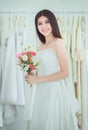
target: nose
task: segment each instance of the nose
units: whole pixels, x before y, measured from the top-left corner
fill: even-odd
[[[46,23],[42,24],[42,28],[45,29],[46,29],[46,24],[44,24]]]

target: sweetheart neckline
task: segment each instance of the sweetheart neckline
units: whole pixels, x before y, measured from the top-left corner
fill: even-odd
[[[46,51],[50,51],[54,53],[56,56],[56,53],[53,49],[49,48],[45,48],[47,49],[43,49],[36,52],[41,53]]]

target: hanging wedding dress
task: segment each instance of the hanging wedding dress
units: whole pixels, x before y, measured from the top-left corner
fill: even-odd
[[[31,120],[29,124],[29,130],[66,130],[78,130],[77,120],[76,116],[76,112],[79,110],[79,104],[72,92],[71,86],[69,86],[69,81],[68,83],[67,79],[62,79],[62,80],[54,82],[43,83],[39,83],[36,87],[35,97]],[[52,49],[44,49],[46,50],[39,51],[37,56],[40,61],[40,66],[38,72],[39,75],[42,76],[51,74],[60,70],[60,69],[56,54]],[[29,115],[28,113],[27,117],[27,119]]]
[[[2,114],[3,116],[2,109],[2,104],[0,102],[0,127],[4,126],[3,125],[3,117]],[[1,75],[2,71],[1,66],[1,61],[0,64],[0,91],[1,89],[1,80],[2,82],[1,78],[2,80]],[[0,49],[0,58],[1,60],[1,56],[2,52],[1,54],[2,50],[1,52],[1,46]]]
[[[15,44],[14,39],[14,35],[12,34],[8,40],[8,44],[6,54],[5,62],[4,64],[3,75],[2,80],[3,78],[2,82],[1,97],[1,101],[6,103],[10,102],[8,103],[14,104],[17,100],[17,88],[16,77],[16,73],[15,68],[16,68],[15,53],[15,48],[14,44],[15,46],[14,42]],[[7,88],[9,89],[6,89]]]
[[[82,82],[81,80],[82,84],[82,130],[87,130],[88,128],[88,100],[87,102],[88,96],[88,35],[87,37],[88,31],[88,23],[87,25],[88,21],[88,16],[85,16],[82,20],[82,21],[84,24],[82,26],[83,31],[82,29],[83,33],[82,31],[82,36],[83,46],[84,44],[83,48],[83,52],[84,56],[82,66],[81,72],[82,70],[82,76],[81,74],[82,78]]]
[[[6,50],[5,55],[6,56],[4,60],[3,71],[2,84],[1,95],[1,99],[2,103],[6,103],[17,105],[23,105],[25,104],[24,97],[24,89],[23,78],[22,78],[23,76],[22,71],[19,70],[17,65],[16,64],[16,54],[18,51],[20,46],[21,49],[21,42],[23,45],[23,33],[22,31],[24,30],[20,30],[19,25],[15,25],[15,29],[14,30],[14,25],[11,20],[10,23],[11,21],[10,26],[9,33],[8,37]],[[12,19],[13,21],[13,18]]]
[[[0,123],[3,123],[2,124],[2,125],[0,124],[0,127],[2,127],[3,130],[4,126],[5,125],[14,121],[16,113],[16,111],[15,106],[6,102],[7,101],[6,96],[11,94],[12,93],[8,93],[10,89],[6,87],[9,86],[10,81],[12,81],[10,80],[12,79],[8,80],[10,77],[9,78],[10,74],[9,72],[8,74],[8,70],[9,68],[7,69],[8,65],[8,63],[10,63],[8,59],[10,55],[9,55],[12,50],[10,51],[9,49],[7,52],[7,49],[9,47],[10,43],[14,42],[13,41],[11,38],[11,42],[10,40],[10,37],[6,36],[10,34],[6,32],[7,30],[7,24],[5,24],[5,23],[7,19],[5,19],[2,24],[2,28],[1,32],[2,30],[1,41],[1,55],[2,53],[1,58],[1,75],[0,90],[0,100],[1,112],[0,117],[1,115],[0,119]],[[10,102],[12,100],[14,100],[10,98]],[[7,46],[7,41],[8,43],[8,47]],[[6,68],[7,70],[6,72],[5,73]],[[4,103],[3,101],[4,98]],[[12,37],[12,35],[10,36]],[[7,65],[6,63],[7,61]],[[7,77],[6,75],[7,73]]]
[[[15,25],[15,48],[16,48],[15,52],[16,50],[15,55],[20,52],[22,51],[22,46],[25,42],[25,35],[24,37],[25,31],[24,32],[25,28],[24,30],[23,20],[21,16],[17,17]],[[16,105],[24,105],[25,104],[24,89],[24,77],[23,72],[20,68],[19,70],[19,66],[17,64],[16,66],[16,75],[17,89],[17,100]]]

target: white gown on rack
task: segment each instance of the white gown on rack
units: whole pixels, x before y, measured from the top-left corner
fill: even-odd
[[[63,80],[62,80],[54,82],[43,83],[39,83],[36,88],[35,99],[34,103],[32,116],[31,120],[29,124],[29,130],[78,130],[77,120],[76,116],[76,112],[77,112],[79,108],[79,104],[75,97],[71,91],[71,87],[66,79],[65,79]],[[52,49],[44,49],[46,50],[39,51],[38,54],[38,58],[40,61],[40,65],[38,74],[42,76],[51,74],[58,71],[60,69],[56,54],[55,53]]]

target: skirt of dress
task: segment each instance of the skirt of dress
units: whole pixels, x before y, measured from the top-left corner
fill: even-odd
[[[79,103],[72,92],[69,86],[66,85],[69,84],[64,81],[66,80],[62,80],[57,82],[46,83],[38,84],[38,86],[36,88],[35,99],[34,103],[32,117],[29,126],[29,130],[78,130],[78,127],[76,113],[79,109]]]

